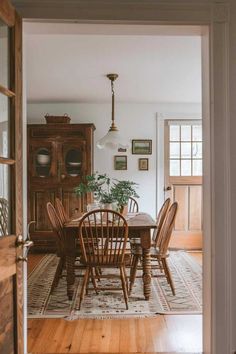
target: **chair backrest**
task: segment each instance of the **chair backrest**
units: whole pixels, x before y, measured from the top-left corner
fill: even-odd
[[[167,198],[164,202],[157,216],[157,223],[156,221],[157,229],[154,231],[153,236],[153,240],[155,247],[159,247],[161,240],[160,234],[161,228],[163,224],[166,217],[167,213],[170,203],[170,198]]]
[[[4,198],[0,198],[0,236],[3,236],[8,235],[8,201]]]
[[[80,221],[79,226],[79,237],[82,254],[86,264],[91,265],[95,264],[98,266],[103,264],[116,265],[123,263],[128,235],[128,225],[124,217],[120,213],[107,209],[96,209],[85,214]]]
[[[128,212],[131,213],[135,213],[139,211],[139,207],[138,203],[133,197],[129,197],[128,204]]]
[[[62,224],[66,223],[65,222],[69,221],[69,217],[66,212],[64,207],[60,199],[58,198],[56,198],[55,201],[55,208],[58,216]]]
[[[170,239],[174,225],[175,220],[177,212],[178,207],[178,203],[177,202],[173,202],[168,211],[165,219],[161,228],[160,233],[160,239],[161,239],[159,247],[159,252],[161,255],[165,255],[168,249],[169,245]]]
[[[64,235],[63,226],[61,222],[53,205],[49,202],[47,204],[47,211],[48,215],[53,231],[55,232],[57,236],[56,241],[57,249],[57,253],[60,257],[63,253],[64,255]]]

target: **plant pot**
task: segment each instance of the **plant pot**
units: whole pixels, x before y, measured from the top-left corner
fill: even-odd
[[[120,213],[124,216],[126,216],[128,212],[128,205],[124,205],[120,207]]]
[[[104,203],[103,206],[104,210],[105,209],[113,210],[113,203]]]

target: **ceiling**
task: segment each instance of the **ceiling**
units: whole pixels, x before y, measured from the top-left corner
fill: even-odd
[[[35,23],[25,22],[24,26],[25,60],[25,71],[27,82],[27,102],[110,102],[110,84],[105,75],[110,72],[118,73],[119,77],[115,83],[116,100],[122,102],[152,103],[159,102],[201,102],[201,46],[200,27],[125,25],[93,25],[73,23],[49,23],[39,22]]]

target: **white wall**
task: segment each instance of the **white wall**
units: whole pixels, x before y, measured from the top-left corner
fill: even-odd
[[[128,160],[128,167],[127,171],[118,171],[114,170],[114,155],[122,155],[126,153],[119,153],[115,151],[103,150],[99,150],[96,146],[96,141],[105,135],[110,126],[111,114],[111,104],[69,103],[32,103],[27,106],[28,123],[45,123],[44,115],[47,113],[54,115],[62,115],[66,112],[72,119],[71,123],[94,123],[96,127],[95,134],[94,163],[94,170],[102,173],[106,173],[115,178],[132,180],[139,184],[138,189],[140,209],[149,213],[155,218],[157,207],[157,203],[160,204],[162,199],[161,195],[157,196],[157,180],[160,179],[160,186],[163,181],[162,175],[163,173],[163,119],[186,119],[197,119],[201,117],[201,104],[167,104],[152,104],[116,103],[116,122],[119,129],[123,136],[130,140],[135,139],[152,139],[153,147],[153,151],[152,155],[132,155],[130,150],[127,152]],[[149,171],[138,171],[138,157],[149,157]],[[159,143],[157,147],[157,125],[158,128]],[[159,187],[159,193],[164,189]],[[157,124],[157,116],[159,120],[159,124]]]

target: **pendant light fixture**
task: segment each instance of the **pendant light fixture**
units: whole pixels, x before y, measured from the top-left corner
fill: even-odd
[[[97,147],[101,149],[106,148],[113,149],[124,148],[128,148],[129,144],[125,141],[123,137],[121,137],[117,128],[115,124],[115,100],[114,85],[114,81],[118,78],[118,74],[107,74],[107,78],[111,81],[112,103],[112,122],[109,130],[107,134],[97,142]]]

